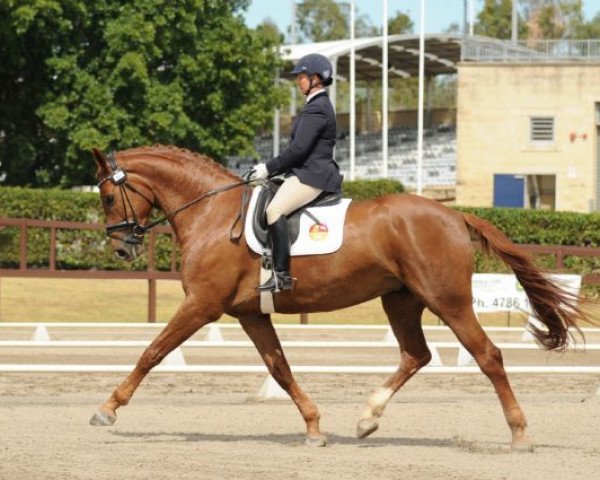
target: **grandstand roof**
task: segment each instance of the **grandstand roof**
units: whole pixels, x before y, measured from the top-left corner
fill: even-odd
[[[425,76],[456,73],[456,64],[460,61],[463,36],[454,34],[426,34],[425,39]],[[419,36],[411,34],[388,35],[388,60],[390,73],[406,78],[418,76],[419,50]],[[281,47],[281,53],[284,60],[295,62],[308,53],[320,53],[332,60],[338,58],[337,67],[338,78],[348,76],[351,44],[350,39],[306,44],[285,45]],[[355,38],[356,74],[358,80],[381,79],[381,69],[383,37]],[[287,72],[282,72],[282,76],[288,76]]]

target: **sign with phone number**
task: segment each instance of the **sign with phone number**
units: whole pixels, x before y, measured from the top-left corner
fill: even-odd
[[[516,279],[515,275],[507,274],[474,274],[472,278],[473,302],[475,312],[520,311],[531,312],[529,301],[523,288]],[[551,274],[550,278],[565,289],[573,293],[578,294],[581,284],[581,276],[569,274]]]

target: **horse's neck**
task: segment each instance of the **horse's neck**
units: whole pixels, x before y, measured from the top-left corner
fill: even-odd
[[[166,162],[162,157],[152,159],[138,167],[140,175],[147,180],[155,196],[156,202],[162,211],[166,214],[173,212],[190,202],[206,194],[211,191],[235,182],[235,177],[228,175],[219,167],[206,160],[206,164],[183,158],[174,158]],[[199,220],[205,225],[215,225],[222,222],[223,217],[228,215],[227,202],[219,202],[219,208],[207,208],[213,197],[209,197],[185,209],[168,219],[178,238],[183,241],[191,235],[189,231]],[[210,219],[216,214],[220,219]],[[234,209],[232,204],[232,213]]]

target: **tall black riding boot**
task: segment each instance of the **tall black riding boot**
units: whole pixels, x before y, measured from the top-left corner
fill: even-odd
[[[290,274],[290,249],[291,249],[287,218],[282,215],[276,222],[268,226],[268,230],[271,241],[274,271],[272,277],[259,287],[259,290],[277,292],[281,290],[287,290],[292,288],[292,278]]]

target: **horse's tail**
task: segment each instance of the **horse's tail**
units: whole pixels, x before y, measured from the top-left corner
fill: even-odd
[[[534,264],[529,255],[508,239],[504,233],[487,221],[474,215],[463,213],[464,220],[481,243],[485,254],[494,253],[510,267],[523,287],[529,299],[534,316],[546,326],[547,330],[543,330],[530,323],[528,327],[538,343],[546,350],[564,350],[568,345],[568,341],[573,338],[569,328],[576,330],[584,338],[577,323],[581,320],[590,323],[594,323],[581,309],[578,304],[581,300],[579,296],[566,290],[557,284]]]

